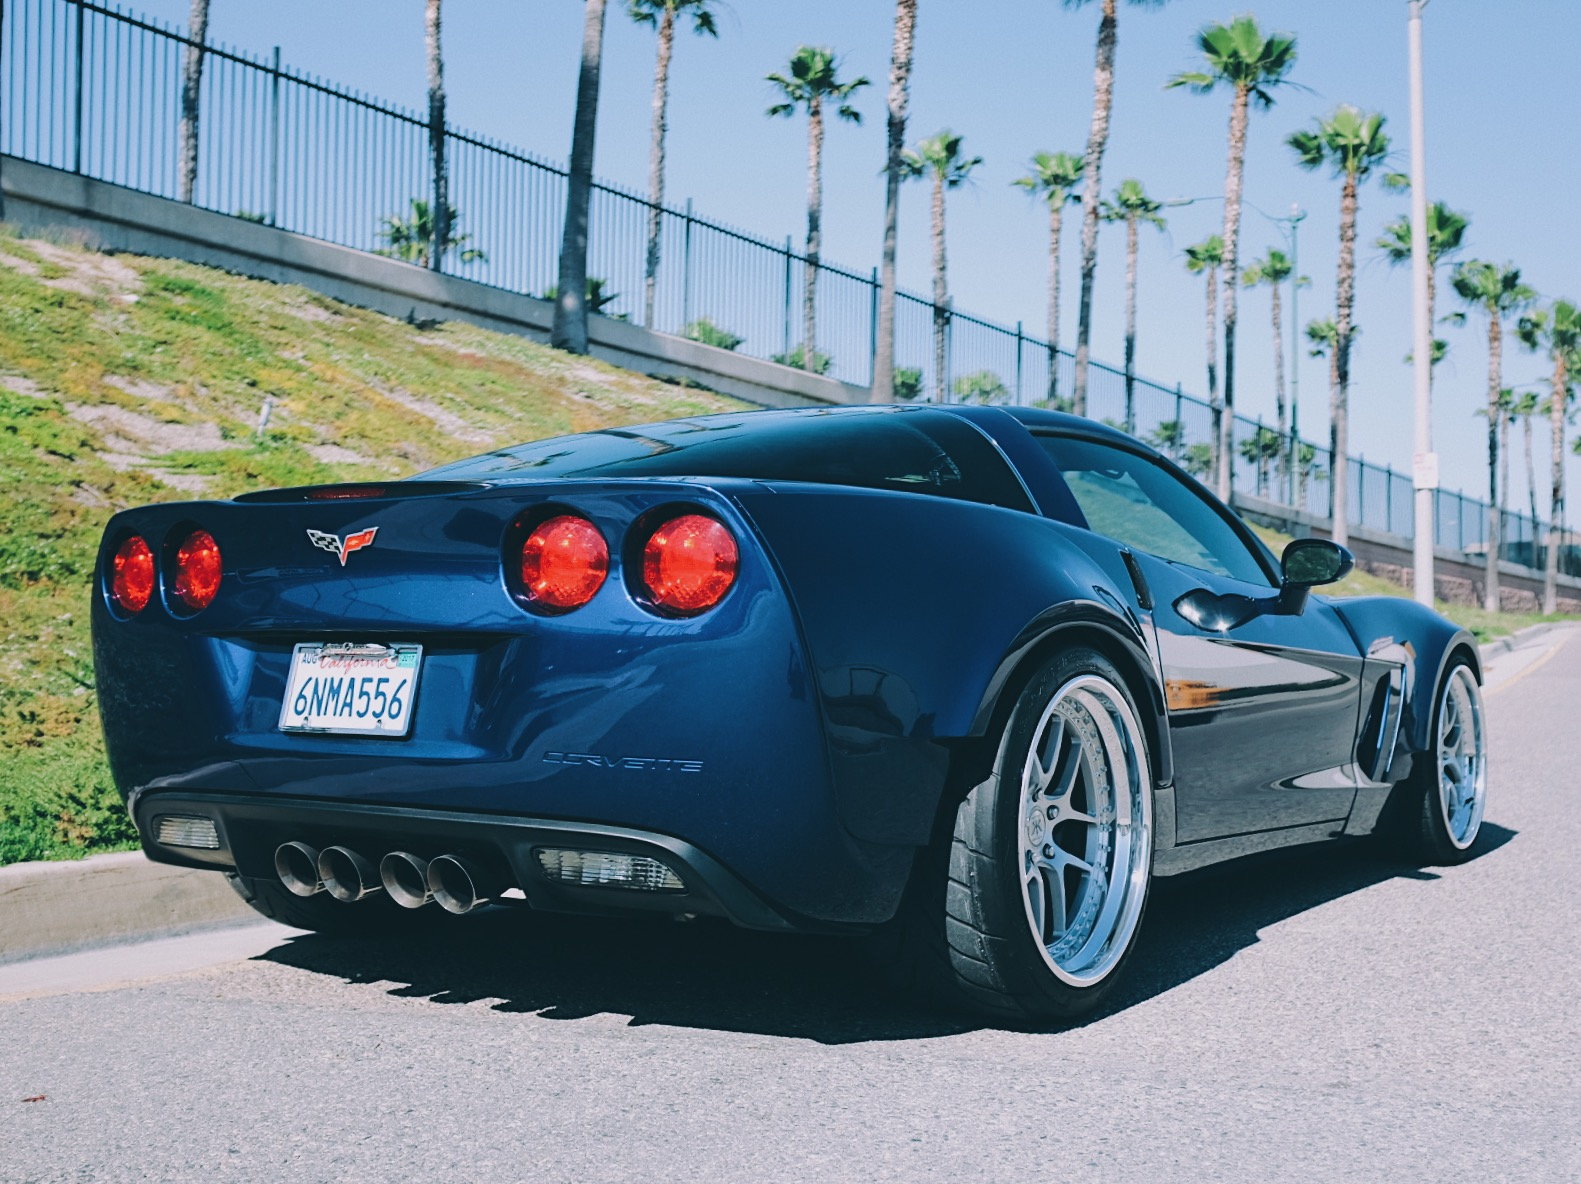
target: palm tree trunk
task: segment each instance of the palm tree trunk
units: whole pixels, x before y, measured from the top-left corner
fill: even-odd
[[[1048,401],[1052,406],[1058,398],[1058,351],[1060,284],[1060,253],[1064,198],[1063,190],[1050,196],[1048,298],[1046,337],[1049,347],[1049,366]]]
[[[1229,157],[1226,178],[1223,238],[1224,326],[1224,411],[1220,421],[1220,441],[1217,476],[1217,494],[1228,504],[1232,491],[1234,434],[1234,373],[1239,281],[1238,260],[1238,233],[1240,224],[1249,91],[1245,85],[1237,85],[1232,104],[1229,131]]]
[[[1499,425],[1502,414],[1499,403],[1501,387],[1502,322],[1497,310],[1490,310],[1488,337],[1489,360],[1487,422],[1489,501],[1487,512],[1484,607],[1488,611],[1498,611],[1500,604],[1498,557],[1500,545],[1500,525],[1498,475],[1499,447]]]
[[[1138,234],[1137,217],[1133,215],[1126,219],[1127,231],[1126,298],[1126,327],[1124,365],[1125,369],[1125,408],[1124,421],[1127,432],[1134,432],[1134,373],[1136,333]]]
[[[821,159],[824,131],[821,98],[813,97],[809,105],[808,172],[808,211],[803,306],[803,370],[815,372],[816,322],[816,299],[821,239],[821,216],[822,194]]]
[[[450,238],[447,164],[446,160],[445,113],[446,98],[444,89],[441,32],[441,0],[427,0],[425,7],[425,30],[429,121],[428,125],[433,183],[431,216],[432,238],[428,255],[428,266],[436,272],[442,269],[444,253]]]
[[[1532,525],[1532,535],[1534,547],[1533,559],[1535,559],[1535,548],[1538,519],[1537,500],[1535,489],[1535,474],[1533,448],[1533,435],[1532,414],[1522,415],[1525,461],[1528,479],[1529,509]]]
[[[875,355],[873,365],[871,398],[875,402],[894,402],[896,288],[896,263],[901,165],[908,110],[909,83],[912,66],[917,0],[897,0],[887,108],[887,148],[884,229]]]
[[[657,276],[660,262],[667,123],[668,85],[674,38],[675,11],[666,5],[659,22],[657,56],[652,103],[652,121],[650,145],[649,202],[645,275],[643,324],[651,330],[654,325]]]
[[[1340,229],[1340,244],[1337,277],[1336,335],[1334,346],[1334,389],[1331,401],[1331,457],[1332,537],[1335,542],[1345,546],[1348,541],[1348,406],[1349,364],[1354,296],[1354,264],[1356,225],[1358,212],[1358,179],[1353,173],[1347,173],[1343,184]]]
[[[1206,272],[1206,344],[1208,396],[1211,420],[1211,472],[1216,474],[1219,466],[1218,458],[1221,445],[1220,430],[1222,407],[1219,401],[1217,359],[1218,272],[1217,265],[1210,265]]]
[[[179,156],[178,197],[181,202],[192,203],[198,167],[198,140],[201,86],[209,12],[209,0],[191,0],[188,36],[191,43],[187,45],[184,57],[179,134]]]
[[[1271,287],[1271,321],[1273,337],[1273,352],[1275,376],[1277,429],[1279,441],[1277,453],[1277,469],[1280,479],[1280,492],[1288,490],[1289,466],[1291,462],[1287,426],[1286,381],[1283,352],[1282,305],[1279,283],[1273,283]],[[1296,281],[1292,271],[1292,282]]]
[[[587,274],[588,227],[605,7],[605,0],[585,0],[583,36],[568,178],[566,213],[560,254],[556,304],[551,345],[578,354],[588,353]]]
[[[1548,615],[1557,612],[1557,578],[1560,552],[1564,537],[1564,442],[1568,389],[1567,357],[1565,349],[1555,349],[1550,418],[1552,438],[1552,482],[1549,539],[1545,567],[1543,599],[1543,612]]]
[[[936,403],[948,402],[947,345],[948,305],[947,265],[945,231],[945,187],[943,174],[936,172],[933,179],[931,206],[931,224],[933,267],[933,310],[935,397]]]
[[[1094,106],[1084,165],[1081,278],[1072,408],[1076,415],[1086,415],[1091,321],[1098,241],[1099,202],[1101,193],[1101,164],[1108,137],[1113,95],[1113,80],[1117,35],[1117,0],[1104,0],[1098,35],[1094,82]]]

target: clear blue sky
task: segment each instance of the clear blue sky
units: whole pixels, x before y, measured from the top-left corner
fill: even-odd
[[[762,78],[802,43],[828,44],[875,84],[859,97],[864,125],[831,127],[827,151],[826,258],[865,271],[877,261],[882,211],[883,102],[893,10],[891,0],[728,0],[718,41],[685,36],[677,49],[671,117],[669,193],[709,216],[772,238],[803,233],[806,141],[801,123],[763,117],[772,93]],[[951,289],[960,310],[1040,326],[1044,317],[1045,218],[1012,182],[1036,149],[1082,150],[1090,116],[1096,5],[1073,13],[1052,0],[920,0],[910,140],[950,125],[986,160],[975,185],[950,196]],[[1514,263],[1541,293],[1581,298],[1581,246],[1573,219],[1581,171],[1572,76],[1581,15],[1574,0],[1433,0],[1426,13],[1430,195],[1470,214],[1469,255]],[[1404,0],[1263,0],[1252,8],[1264,27],[1297,34],[1300,57],[1291,77],[1308,89],[1282,92],[1276,107],[1251,119],[1247,200],[1275,215],[1304,207],[1301,319],[1333,314],[1338,184],[1295,168],[1283,138],[1342,101],[1385,112],[1404,169],[1408,134]],[[557,160],[568,154],[582,5],[574,0],[451,0],[446,5],[445,45],[451,120]],[[1104,188],[1135,175],[1158,198],[1222,193],[1228,98],[1162,90],[1169,75],[1194,66],[1193,32],[1249,8],[1237,0],[1173,0],[1160,9],[1122,5],[1114,118]],[[213,0],[212,36],[249,50],[280,44],[285,61],[411,107],[423,105],[422,0]],[[1352,442],[1370,460],[1410,465],[1409,275],[1384,264],[1372,242],[1407,201],[1374,185],[1362,193]],[[1182,268],[1182,248],[1219,228],[1219,202],[1169,210],[1169,232],[1143,237],[1138,372],[1202,392],[1202,285]],[[596,165],[599,175],[637,188],[644,185],[654,38],[611,0]],[[1485,488],[1484,428],[1472,415],[1486,392],[1486,332],[1478,324],[1442,330],[1452,349],[1438,373],[1435,426],[1447,487]],[[1267,293],[1242,293],[1241,406],[1246,413],[1273,416]],[[1107,228],[1101,241],[1094,356],[1118,363],[1123,335],[1123,229]],[[911,186],[902,215],[901,283],[925,291],[929,278],[925,193]],[[1327,412],[1325,363],[1302,357],[1302,426],[1317,436]],[[1548,367],[1512,343],[1506,348],[1506,383],[1536,383]],[[1249,211],[1243,226],[1243,258],[1279,242],[1277,229]],[[1077,251],[1073,234],[1066,252],[1064,344],[1074,339]],[[184,22],[188,0],[133,0],[132,9]],[[1548,448],[1545,431],[1538,435],[1539,489]],[[1525,500],[1517,451],[1517,504]]]

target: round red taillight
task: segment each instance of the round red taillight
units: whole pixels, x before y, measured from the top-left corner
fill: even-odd
[[[586,519],[571,515],[560,515],[548,519],[536,527],[523,542],[520,571],[522,584],[528,597],[534,604],[553,611],[568,611],[587,604],[603,584],[609,569],[609,550],[604,538],[595,525]]]
[[[142,536],[132,535],[122,542],[112,557],[109,576],[109,591],[111,600],[123,611],[132,614],[140,613],[152,598],[156,577],[156,565],[152,550]]]
[[[170,588],[176,599],[189,610],[198,611],[206,608],[214,599],[221,583],[221,553],[214,536],[201,529],[190,533],[178,548],[175,557],[174,580]]]
[[[739,548],[729,529],[716,519],[700,514],[685,514],[665,522],[651,535],[643,549],[642,580],[648,595],[656,608],[680,615],[693,615],[707,610],[720,602],[734,583],[739,565]]]

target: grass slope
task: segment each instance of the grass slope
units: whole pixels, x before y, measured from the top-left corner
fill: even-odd
[[[417,326],[333,301],[302,288],[258,282],[179,262],[94,253],[0,231],[0,763],[0,862],[72,856],[131,844],[135,837],[109,781],[97,719],[87,623],[92,564],[102,524],[117,509],[144,502],[227,496],[250,488],[407,474],[500,445],[549,435],[740,407],[734,400],[666,384],[525,341],[459,324]]]

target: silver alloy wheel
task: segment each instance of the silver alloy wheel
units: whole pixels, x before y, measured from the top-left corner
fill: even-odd
[[[1439,804],[1449,841],[1458,850],[1466,850],[1476,839],[1484,814],[1487,778],[1485,726],[1480,689],[1469,667],[1463,664],[1456,667],[1445,687],[1439,709],[1437,757],[1437,775]]]
[[[1039,718],[1022,775],[1020,797],[1022,894],[1028,923],[1048,966],[1062,983],[1082,988],[1099,982],[1113,969],[1131,943],[1145,900],[1151,861],[1151,796],[1145,744],[1140,726],[1123,693],[1105,678],[1084,674],[1060,686]]]

